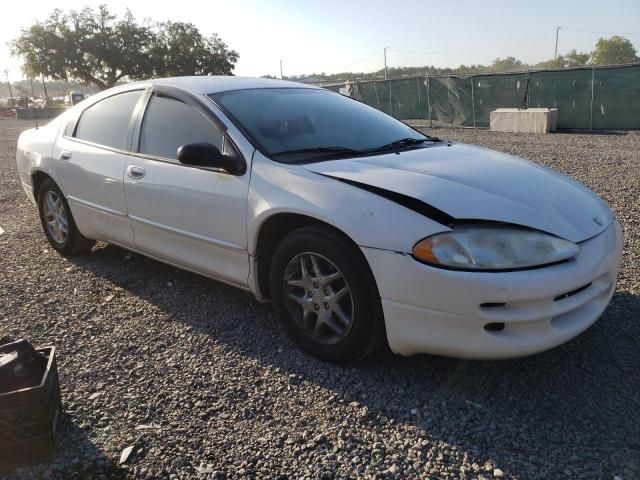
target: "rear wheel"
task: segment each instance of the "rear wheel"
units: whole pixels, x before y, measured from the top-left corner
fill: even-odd
[[[362,253],[351,241],[330,228],[316,225],[302,228],[292,233],[283,240],[276,250],[272,264],[270,279],[271,294],[274,305],[288,335],[301,349],[325,361],[338,362],[352,361],[363,357],[370,353],[384,341],[384,328],[379,296],[374,278]]]
[[[66,256],[78,254],[89,251],[95,242],[83,236],[78,230],[66,200],[59,188],[52,179],[47,179],[42,182],[38,194],[38,206],[41,223],[45,234],[49,242],[55,250]]]

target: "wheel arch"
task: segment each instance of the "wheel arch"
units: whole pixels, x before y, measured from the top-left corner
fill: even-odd
[[[45,180],[49,179],[58,185],[54,178],[49,175],[49,174],[42,170],[35,170],[31,172],[32,185],[33,189],[33,194],[36,204],[38,204],[39,191],[42,184]]]
[[[306,214],[290,212],[278,212],[266,218],[260,225],[257,231],[255,247],[256,268],[255,275],[255,285],[258,290],[257,294],[259,298],[270,298],[269,279],[269,274],[271,267],[271,261],[275,250],[285,237],[294,231],[307,226],[314,225],[322,225],[336,232],[358,248],[358,244],[345,232],[341,229],[323,220]]]

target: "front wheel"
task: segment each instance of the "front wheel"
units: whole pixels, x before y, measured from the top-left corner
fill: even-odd
[[[49,242],[55,250],[66,256],[78,254],[89,251],[95,242],[83,236],[78,230],[72,215],[68,204],[64,196],[54,181],[50,179],[46,179],[42,183],[39,189],[38,196],[38,206],[41,223],[45,234]]]
[[[276,310],[288,335],[301,349],[322,360],[333,362],[345,362],[360,359],[370,353],[384,341],[384,325],[380,300],[374,278],[362,253],[353,243],[339,233],[328,227],[315,225],[296,230],[284,239],[275,251],[270,274],[271,295]]]

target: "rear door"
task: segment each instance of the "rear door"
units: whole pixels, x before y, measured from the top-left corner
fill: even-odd
[[[135,109],[142,106],[144,89],[117,93],[100,100],[84,110],[77,121],[71,121],[54,146],[53,156],[61,162],[59,170],[62,191],[67,199],[78,227],[83,234],[91,238],[105,240],[128,247],[133,247],[133,236],[126,208],[123,179],[133,133],[133,121]]]
[[[249,168],[244,175],[236,176],[220,171],[182,165],[176,159],[177,149],[182,145],[195,142],[213,143],[222,152],[229,155],[241,155],[227,136],[225,127],[199,100],[177,89],[155,87],[137,124],[132,156],[126,166],[125,181],[125,195],[136,247],[139,251],[176,265],[241,286],[246,286],[249,270],[246,240],[246,214],[249,183]]]

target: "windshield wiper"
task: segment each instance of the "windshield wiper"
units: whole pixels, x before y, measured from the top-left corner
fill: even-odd
[[[435,142],[439,141],[439,139],[432,137],[421,139],[409,137],[400,139],[378,147],[368,150],[368,152],[375,152],[395,149],[396,148],[417,145],[421,144],[425,142]]]
[[[440,142],[440,139],[433,137],[429,137],[421,139],[417,138],[409,137],[397,140],[382,146],[369,149],[359,150],[338,146],[314,147],[288,150],[272,153],[271,156],[295,155],[298,154],[343,155],[348,156],[360,156],[378,152],[417,145],[427,142]]]
[[[272,156],[303,154],[333,154],[356,155],[360,155],[364,153],[363,151],[349,148],[345,147],[333,146],[328,147],[315,147],[298,149],[286,150],[278,152],[271,154]]]

